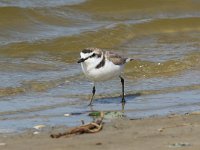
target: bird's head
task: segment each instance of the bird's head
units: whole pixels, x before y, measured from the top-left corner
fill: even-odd
[[[86,48],[84,49],[80,52],[80,54],[81,58],[76,62],[80,63],[84,63],[84,62],[86,63],[99,62],[101,59],[103,53],[102,50],[101,50],[97,48]]]

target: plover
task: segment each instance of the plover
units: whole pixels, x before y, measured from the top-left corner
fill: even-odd
[[[124,80],[121,74],[124,68],[125,63],[134,60],[130,58],[125,58],[121,56],[120,55],[110,51],[105,51],[98,48],[84,48],[80,53],[81,58],[77,62],[82,64],[81,65],[83,72],[87,78],[93,82],[92,96],[91,96],[89,105],[91,105],[96,91],[95,87],[95,83],[100,81],[104,81],[109,80],[115,77],[119,77],[121,79],[122,89],[122,103],[125,103],[124,92]]]

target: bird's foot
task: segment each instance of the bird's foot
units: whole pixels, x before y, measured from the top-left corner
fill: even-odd
[[[91,103],[89,103],[88,106],[93,106],[93,104]]]
[[[126,103],[126,100],[123,98],[122,97],[121,103],[124,104]]]

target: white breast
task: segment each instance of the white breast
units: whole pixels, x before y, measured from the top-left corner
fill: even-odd
[[[112,78],[117,77],[120,75],[124,68],[124,65],[116,65],[111,62],[112,61],[106,60],[104,66],[98,69],[94,67],[96,67],[96,64],[95,66],[92,64],[81,63],[82,68],[84,73],[89,80],[96,81],[103,81],[108,80]]]

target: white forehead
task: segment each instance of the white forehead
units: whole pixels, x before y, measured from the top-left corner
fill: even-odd
[[[94,54],[92,53],[98,54],[96,55],[101,55],[102,54],[102,50],[98,48],[87,48],[83,49],[80,53],[81,58],[85,58],[90,56]]]
[[[92,55],[93,53],[94,52],[86,53],[80,52],[80,54],[81,58],[85,58]]]

